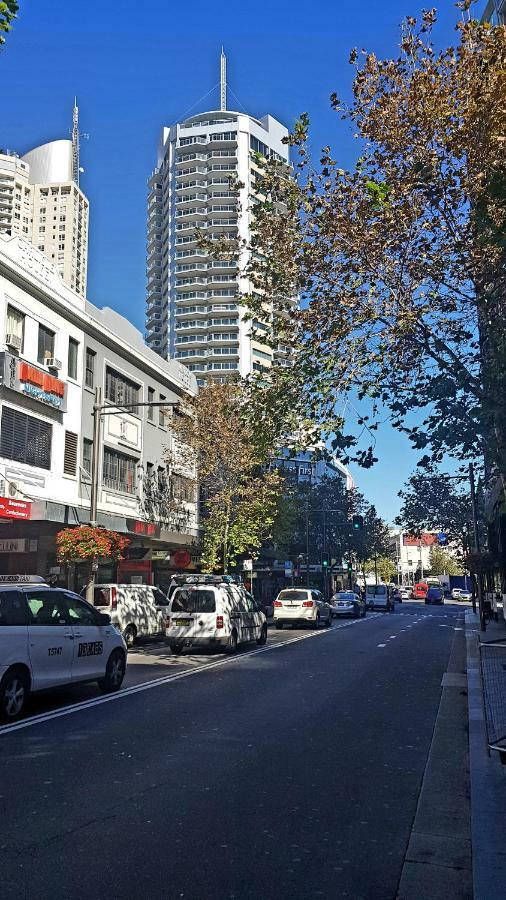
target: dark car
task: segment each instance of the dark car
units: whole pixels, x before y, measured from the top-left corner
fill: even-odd
[[[430,586],[427,592],[425,599],[425,604],[443,604],[444,600],[444,593],[441,587]]]

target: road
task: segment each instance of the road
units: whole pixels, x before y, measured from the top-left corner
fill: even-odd
[[[298,631],[272,632],[267,647],[244,651],[233,658],[206,657],[178,660],[178,667],[149,685],[144,676],[111,700],[89,695],[88,706],[62,707],[0,731],[0,897],[103,900],[136,898],[207,900],[254,898],[337,898],[391,900],[395,897],[431,740],[455,628],[462,627],[457,606],[431,607],[405,602],[394,615],[379,614],[314,633]]]

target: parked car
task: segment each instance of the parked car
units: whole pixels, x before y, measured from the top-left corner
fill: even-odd
[[[366,585],[366,592],[365,601],[368,609],[374,610],[377,609],[392,612],[394,611],[394,600],[387,585],[383,584],[376,585]]]
[[[442,588],[431,585],[428,589],[425,599],[425,604],[429,605],[434,604],[443,604],[444,600],[444,593]]]
[[[412,595],[412,599],[425,599],[429,588],[429,585],[425,582],[417,582],[413,587],[411,597]]]
[[[411,597],[411,588],[407,586],[400,586],[398,589],[400,600],[399,598],[399,602],[401,602],[405,600],[409,600]]]
[[[333,617],[348,616],[358,618],[366,616],[367,609],[365,601],[357,594],[353,592],[340,591],[333,595],[330,602],[331,606],[331,613]]]
[[[185,581],[179,580],[170,594],[166,633],[172,652],[179,654],[187,647],[221,648],[233,654],[240,644],[254,641],[261,646],[267,642],[267,624],[265,615],[261,608],[243,585],[234,583],[225,576],[188,575]]]
[[[169,604],[168,598],[158,587],[142,584],[96,584],[94,592],[94,606],[102,612],[110,614],[112,623],[117,627],[122,634],[128,648],[132,648],[138,638],[158,636],[165,636],[167,615]]]
[[[452,588],[451,593],[451,599],[454,600],[458,601],[462,592],[462,588]]]
[[[458,601],[461,602],[470,602],[472,599],[472,592],[467,590],[468,589],[461,589],[458,597]]]
[[[111,623],[110,617],[96,609],[76,594],[60,588],[53,588],[36,576],[0,576],[0,717],[11,722],[21,714],[30,693],[79,682],[97,681],[103,692],[117,691],[121,686],[126,671],[126,646],[120,633]]]
[[[284,625],[297,625],[303,624],[318,628],[323,622],[328,628],[332,623],[332,610],[330,604],[326,602],[321,591],[309,588],[296,587],[281,590],[274,602],[273,619],[277,629],[282,629]]]

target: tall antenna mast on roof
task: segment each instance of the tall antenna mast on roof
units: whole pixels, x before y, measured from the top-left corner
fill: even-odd
[[[72,139],[72,177],[74,182],[79,186],[79,176],[80,172],[79,165],[79,153],[80,151],[79,142],[80,137],[79,130],[77,97],[74,98],[73,116]]]
[[[226,57],[223,46],[221,50],[220,67],[220,110],[225,111],[227,107],[227,64]]]

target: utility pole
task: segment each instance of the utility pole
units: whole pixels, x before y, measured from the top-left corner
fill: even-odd
[[[471,462],[469,465],[469,475],[471,499],[473,526],[474,546],[474,550],[477,555],[480,551],[480,545],[476,501],[474,468]],[[484,612],[482,590],[481,574],[477,573],[476,578],[480,626],[482,632],[486,632],[486,624],[484,616]]]
[[[310,575],[309,552],[309,497],[306,500],[306,585],[308,589],[310,586]]]

